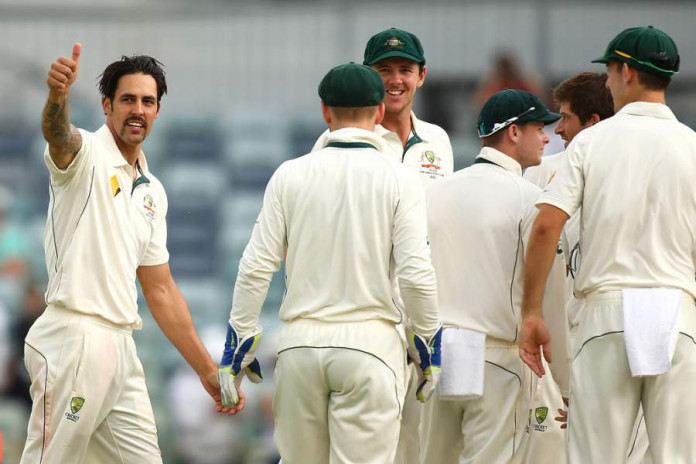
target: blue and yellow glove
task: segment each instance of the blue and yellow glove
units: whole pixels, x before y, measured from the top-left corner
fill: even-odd
[[[253,332],[240,340],[236,330],[232,325],[228,323],[228,328],[222,360],[218,370],[218,380],[220,384],[222,403],[224,407],[233,407],[239,403],[239,396],[237,391],[245,374],[253,383],[260,383],[263,379],[260,365],[254,355],[263,330],[259,327]]]
[[[417,399],[424,404],[430,397],[434,391],[441,372],[441,352],[442,326],[440,326],[436,332],[429,340],[409,330],[407,331],[408,345],[408,354],[418,367],[419,375],[419,385],[416,393]]]

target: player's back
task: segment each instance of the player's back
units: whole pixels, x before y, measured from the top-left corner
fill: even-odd
[[[286,221],[288,246],[286,259],[287,291],[280,316],[286,321],[300,316],[329,321],[354,321],[381,318],[398,322],[402,316],[392,303],[389,271],[395,215],[404,189],[421,188],[414,173],[388,159],[374,148],[339,148],[330,146],[286,163],[282,173],[282,209]]]
[[[581,230],[583,262],[576,280],[576,288],[585,293],[620,289],[624,287],[677,287],[696,295],[693,260],[696,249],[696,195],[692,186],[696,175],[696,135],[692,130],[678,122],[666,106],[652,103],[639,102],[628,105],[615,116],[579,134],[568,149],[569,161],[556,176],[582,176],[582,181],[573,184],[583,185]],[[566,179],[558,186],[569,184]]]

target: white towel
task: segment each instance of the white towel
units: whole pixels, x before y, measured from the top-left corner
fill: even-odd
[[[459,400],[475,398],[482,396],[483,391],[485,356],[485,343],[486,335],[472,330],[455,328],[445,328],[443,332],[442,345],[441,374],[437,386],[437,393],[440,399],[447,400]]]
[[[678,289],[654,288],[623,289],[622,294],[625,343],[631,372],[634,377],[665,374],[670,368],[676,345],[678,332],[680,311],[683,299],[683,292]]]

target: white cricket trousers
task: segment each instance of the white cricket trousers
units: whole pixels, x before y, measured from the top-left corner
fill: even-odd
[[[419,429],[421,418],[422,403],[417,398],[416,394],[419,384],[418,368],[414,362],[407,365],[406,376],[406,394],[404,402],[398,444],[394,464],[419,464],[420,460],[420,446]]]
[[[639,407],[642,403],[653,464],[696,464],[696,444],[693,418],[696,414],[696,311],[693,298],[685,294],[680,317],[680,332],[670,370],[664,374],[656,376],[632,377],[628,363],[623,331],[623,312],[620,290],[589,295],[581,317],[575,344],[571,376],[571,391],[568,432],[569,464],[591,464],[624,463],[630,444]]]
[[[464,400],[440,400],[436,393],[424,405],[422,413],[421,432],[421,464],[508,464],[521,462],[522,455],[520,445],[526,421],[526,402],[523,398],[523,383],[528,376],[528,371],[519,357],[518,345],[488,338],[486,342],[484,384],[484,392],[480,398]]]
[[[378,321],[359,323],[324,323],[309,321],[289,323],[281,334],[279,353],[274,376],[276,388],[273,403],[276,426],[274,436],[283,464],[392,464],[395,455],[404,393],[405,349],[394,324]],[[307,341],[301,345],[301,338]]]
[[[33,401],[27,439],[20,464],[161,464],[162,460],[157,441],[157,432],[141,364],[137,356],[131,330],[114,326],[101,319],[50,305],[31,328],[26,338],[25,351],[25,363],[31,379],[30,393]]]
[[[553,377],[546,361],[542,358],[546,373],[541,379],[529,369],[528,373],[528,387],[525,393],[528,403],[527,422],[522,442],[523,454],[523,464],[566,464],[566,443],[567,439],[565,430],[560,428],[561,424],[554,419],[558,414],[558,409],[565,409],[559,387]]]

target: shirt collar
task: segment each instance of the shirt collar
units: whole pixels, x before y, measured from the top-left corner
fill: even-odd
[[[104,124],[94,133],[102,142],[107,149],[107,153],[112,165],[115,167],[121,167],[129,164],[120,151],[108,126]],[[138,163],[144,172],[148,172],[148,168],[144,153],[141,151],[138,157]]]
[[[626,104],[617,114],[627,114],[639,116],[646,116],[664,119],[671,119],[676,120],[675,116],[669,107],[661,103],[639,101]]]
[[[508,171],[519,176],[522,176],[522,169],[520,164],[515,160],[502,152],[490,147],[483,147],[476,159],[482,158],[494,164],[499,166]]]
[[[378,133],[357,128],[349,127],[336,130],[329,133],[326,138],[324,145],[333,142],[338,142],[347,143],[358,142],[367,143],[373,145],[378,151],[383,152],[385,151],[385,143],[381,136]]]

